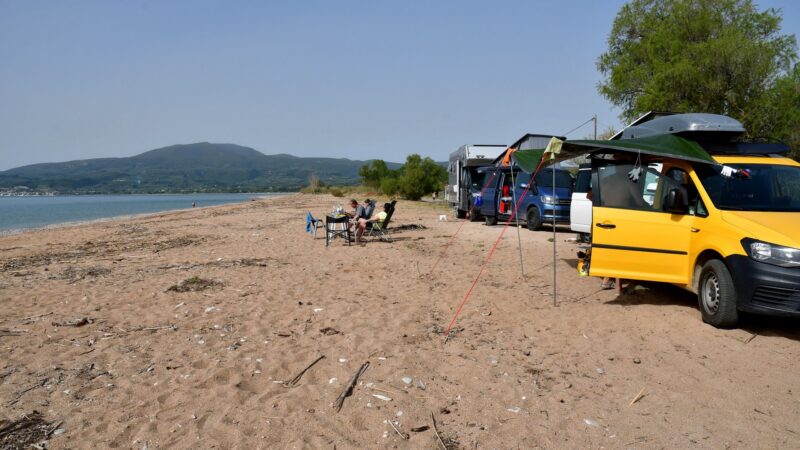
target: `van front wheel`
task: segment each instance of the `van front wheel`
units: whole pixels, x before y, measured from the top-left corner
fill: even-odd
[[[527,212],[527,228],[532,231],[540,230],[541,226],[541,219],[538,208],[532,206]]]
[[[716,258],[705,263],[701,272],[698,293],[698,299],[703,321],[716,327],[722,328],[735,326],[738,321],[737,301],[736,293],[731,275],[725,264]]]

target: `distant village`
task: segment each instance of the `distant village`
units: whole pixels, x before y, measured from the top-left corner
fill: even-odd
[[[60,193],[56,191],[42,191],[32,190],[26,186],[15,186],[11,188],[0,188],[0,197],[7,197],[30,196],[54,196]]]

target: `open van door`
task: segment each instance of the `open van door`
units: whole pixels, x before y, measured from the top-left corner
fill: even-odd
[[[582,239],[588,242],[592,227],[592,200],[588,198],[588,194],[591,188],[591,164],[581,164],[575,182],[575,187],[572,194],[570,212],[570,230],[580,233]]]
[[[692,225],[695,217],[688,214],[688,200],[687,189],[672,178],[665,177],[652,167],[636,167],[632,162],[595,160],[593,168],[593,205],[592,246],[590,275],[682,284],[689,284],[689,256]],[[635,169],[640,171],[638,177],[631,174]],[[654,182],[656,187],[653,193]]]

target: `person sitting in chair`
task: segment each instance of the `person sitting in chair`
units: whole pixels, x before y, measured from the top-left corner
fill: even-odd
[[[385,203],[383,207],[383,211],[378,212],[369,218],[362,218],[358,219],[358,223],[357,228],[355,234],[357,243],[360,242],[361,237],[365,231],[368,223],[373,223],[372,227],[379,226],[383,223],[388,215],[388,212],[391,207],[391,203]]]

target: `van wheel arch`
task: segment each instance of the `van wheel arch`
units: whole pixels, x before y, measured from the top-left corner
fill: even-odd
[[[540,229],[542,224],[541,216],[538,208],[534,205],[529,207],[526,213],[526,224],[528,229],[532,231],[536,231]]]
[[[717,259],[725,263],[725,259],[721,254],[714,250],[709,249],[702,252],[698,256],[693,267],[691,282],[692,292],[697,293],[699,292],[700,277],[703,266],[710,260]]]

